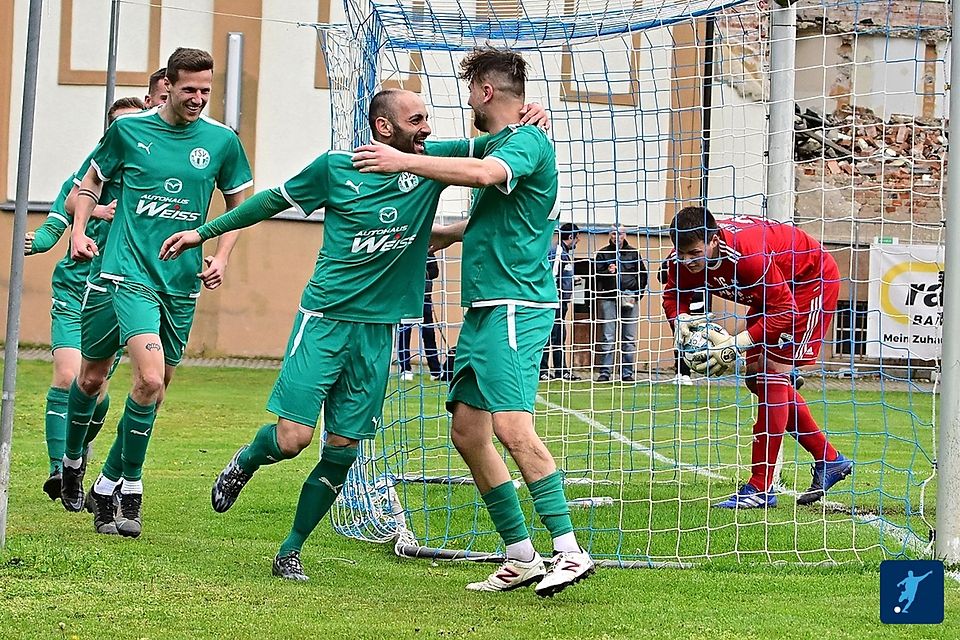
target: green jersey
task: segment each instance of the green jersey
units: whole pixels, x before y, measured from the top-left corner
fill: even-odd
[[[446,185],[405,172],[389,174],[362,173],[353,168],[350,152],[331,151],[320,156],[302,171],[282,185],[280,191],[286,201],[305,216],[316,209],[325,208],[324,237],[314,272],[302,295],[301,308],[337,320],[372,323],[418,322],[422,318],[425,265],[431,230],[441,193]],[[468,156],[478,149],[470,139],[428,143],[425,150],[431,155]]]
[[[198,296],[201,285],[197,275],[202,269],[202,252],[199,247],[187,252],[178,260],[160,261],[158,254],[163,241],[175,232],[195,229],[205,222],[214,188],[218,188],[226,195],[241,192],[252,184],[250,167],[240,140],[230,128],[204,116],[191,123],[177,126],[166,123],[155,108],[148,111],[119,117],[107,131],[93,154],[91,165],[104,182],[113,181],[120,183],[119,197],[108,240],[109,250],[104,254],[100,274],[108,280],[137,282],[163,294]]]
[[[102,261],[106,251],[110,228],[110,222],[92,217],[87,223],[86,230],[86,235],[95,241],[100,253],[86,263],[79,263],[87,266],[85,274],[87,283],[98,290],[103,290],[107,283],[100,275]],[[115,181],[104,183],[98,204],[103,205],[108,204],[119,197],[120,183]],[[85,160],[73,178],[73,184],[79,186],[90,167],[93,156],[93,151]]]
[[[538,307],[553,307],[558,305],[557,291],[548,257],[559,211],[558,204],[558,174],[555,152],[545,133],[535,125],[512,125],[487,139],[483,157],[496,159],[507,171],[507,180],[503,184],[476,189],[463,241],[462,283],[461,306],[491,306],[508,303]]]

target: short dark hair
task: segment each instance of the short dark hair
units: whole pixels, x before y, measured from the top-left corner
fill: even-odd
[[[150,75],[147,88],[148,95],[155,92],[159,84],[166,76],[166,67],[162,67]]]
[[[146,107],[141,99],[134,97],[125,97],[116,100],[110,107],[108,110],[108,119],[111,124],[116,119],[115,113],[122,109],[134,109],[144,110]]]
[[[560,240],[566,240],[574,236],[579,234],[580,230],[579,226],[576,223],[569,222],[562,224],[559,228]]]
[[[470,84],[475,80],[488,82],[494,85],[497,89],[509,91],[519,98],[523,99],[525,95],[525,85],[527,78],[528,65],[520,54],[510,50],[504,50],[491,47],[476,48],[460,62],[461,72],[459,77]]]
[[[698,242],[708,243],[718,230],[718,225],[713,215],[704,207],[692,206],[681,209],[676,215],[670,224],[669,233],[674,247],[680,249],[687,248]]]
[[[372,134],[375,130],[375,123],[377,118],[384,117],[393,122],[396,120],[395,98],[401,93],[400,89],[391,88],[379,91],[375,94],[370,103],[368,111],[368,122]]]
[[[180,72],[189,72],[212,71],[214,68],[214,61],[212,57],[208,52],[198,49],[179,47],[172,53],[167,62],[166,68],[166,77],[171,84],[175,84],[179,78]]]

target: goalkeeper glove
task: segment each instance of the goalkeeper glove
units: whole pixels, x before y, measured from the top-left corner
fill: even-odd
[[[704,362],[697,365],[694,370],[701,374],[720,375],[733,365],[739,356],[754,344],[753,339],[746,330],[734,336],[710,328],[706,333],[710,344],[708,357]]]
[[[681,313],[675,319],[675,349],[682,352],[687,341],[695,329],[708,322],[711,318],[711,314],[693,314]]]

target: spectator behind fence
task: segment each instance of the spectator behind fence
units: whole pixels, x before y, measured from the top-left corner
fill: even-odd
[[[686,386],[693,385],[690,367],[682,357],[680,351],[674,347],[673,354],[676,375],[671,380],[674,384]],[[709,312],[709,297],[705,295],[705,288],[693,291],[689,307],[691,314],[701,314]],[[666,285],[670,269],[676,269],[678,265],[675,258],[667,258],[661,265],[658,275],[659,283]]]
[[[600,364],[597,382],[605,382],[611,380],[614,355],[617,347],[618,325],[620,338],[621,362],[621,380],[632,383],[635,379],[639,302],[647,286],[648,276],[646,266],[637,249],[628,244],[625,230],[621,225],[609,231],[609,243],[598,251],[595,261],[595,290],[599,305],[602,333],[599,355]]]
[[[437,380],[441,378],[443,370],[439,357],[435,329],[432,300],[433,281],[439,277],[439,265],[436,257],[432,252],[427,255],[426,270],[426,275],[423,310],[423,319],[420,325],[421,346],[429,368],[432,379]],[[412,363],[412,354],[410,348],[413,324],[405,324],[399,326],[398,335],[398,362],[403,380],[413,380]]]
[[[581,380],[566,364],[566,357],[564,352],[566,333],[565,317],[573,296],[574,280],[574,252],[579,236],[579,227],[574,223],[565,223],[559,227],[559,243],[551,248],[548,257],[552,265],[560,302],[548,343],[543,352],[540,367],[540,379],[561,378],[572,381]],[[553,372],[551,375],[549,362],[552,352]]]

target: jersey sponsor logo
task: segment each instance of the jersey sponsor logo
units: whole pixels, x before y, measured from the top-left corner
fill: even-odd
[[[411,191],[418,185],[420,180],[419,176],[406,172],[401,172],[398,178],[398,187],[402,193],[406,193]]]
[[[176,178],[168,178],[164,183],[164,188],[168,193],[175,194],[179,193],[182,189],[183,185],[182,181]]]
[[[208,151],[201,147],[193,149],[190,153],[189,158],[192,166],[199,170],[206,168],[210,162],[210,155]]]
[[[191,222],[199,220],[202,215],[198,212],[182,210],[184,205],[189,205],[189,200],[172,198],[161,196],[148,195],[140,198],[135,211],[136,215],[144,215],[150,218],[158,218]]]
[[[360,188],[363,184],[362,182],[358,184],[351,180],[346,180],[344,184],[354,190],[356,194],[359,194]]]
[[[354,237],[351,253],[365,253],[369,254],[394,250],[402,249],[410,245],[416,238],[416,234],[409,236],[404,235],[408,229],[407,225],[395,227],[362,231]]]
[[[147,144],[138,141],[137,144],[137,148],[142,149],[149,155],[151,154],[151,149],[153,142]]]
[[[379,210],[379,219],[382,223],[387,224],[391,224],[396,221],[398,216],[398,212],[396,208],[390,207],[384,207]]]

